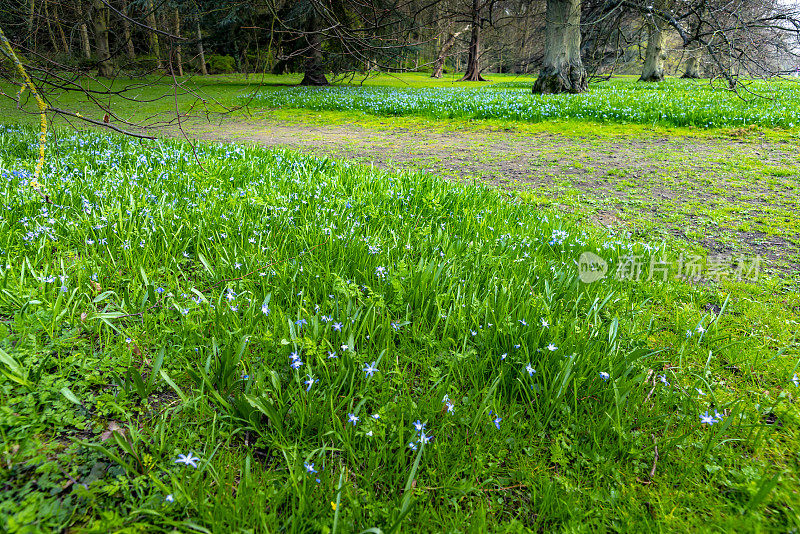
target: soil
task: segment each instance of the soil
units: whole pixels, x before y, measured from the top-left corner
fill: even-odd
[[[617,230],[650,220],[666,232],[706,248],[712,254],[758,254],[783,273],[800,273],[800,237],[794,225],[749,224],[765,212],[785,216],[800,215],[800,158],[796,147],[788,142],[773,142],[760,138],[719,138],[651,135],[603,137],[591,134],[590,124],[584,137],[549,134],[532,135],[510,130],[472,128],[461,130],[430,129],[421,131],[392,126],[389,118],[380,130],[352,124],[318,125],[282,122],[271,118],[260,120],[228,120],[214,126],[193,124],[190,134],[209,141],[242,142],[301,150],[389,169],[425,170],[453,180],[490,183],[498,187],[528,191],[568,210],[579,204],[596,223]],[[774,174],[765,176],[765,168]]]

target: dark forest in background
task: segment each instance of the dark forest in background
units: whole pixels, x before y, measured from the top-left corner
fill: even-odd
[[[534,93],[583,92],[591,78],[634,73],[644,81],[659,81],[666,75],[721,79],[734,88],[739,77],[786,75],[796,72],[799,22],[795,7],[772,0],[237,0],[6,0],[0,13],[0,26],[38,85],[68,89],[80,76],[110,77],[159,73],[172,76],[236,73],[302,73],[305,85],[326,85],[332,76],[383,71],[426,71],[436,78],[448,72],[463,72],[463,81],[481,81],[487,73],[538,73]],[[9,59],[0,55],[0,73],[11,81],[15,75]]]

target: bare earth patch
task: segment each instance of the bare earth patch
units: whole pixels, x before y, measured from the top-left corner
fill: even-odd
[[[565,209],[582,208],[596,222],[616,230],[640,231],[644,226],[650,235],[662,233],[680,237],[715,254],[757,254],[768,260],[768,264],[791,276],[800,270],[800,157],[796,146],[787,142],[769,142],[762,139],[671,137],[655,135],[613,137],[592,135],[592,125],[587,123],[585,136],[567,136],[474,128],[461,131],[391,127],[391,119],[385,119],[386,128],[381,130],[350,124],[319,125],[287,123],[270,118],[258,121],[229,120],[212,126],[193,124],[191,134],[209,140],[252,143],[303,150],[357,162],[370,163],[383,168],[425,170],[454,180],[484,182],[505,188],[524,190]]]

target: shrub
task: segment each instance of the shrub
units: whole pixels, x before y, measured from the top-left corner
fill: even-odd
[[[232,56],[214,55],[207,55],[206,58],[207,69],[210,74],[229,74],[235,72],[235,60]]]

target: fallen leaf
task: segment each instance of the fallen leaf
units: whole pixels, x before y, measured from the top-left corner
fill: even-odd
[[[125,431],[119,426],[117,422],[111,421],[108,426],[107,430],[100,434],[100,440],[104,442],[110,438],[114,432],[118,432],[121,436],[125,437]]]

